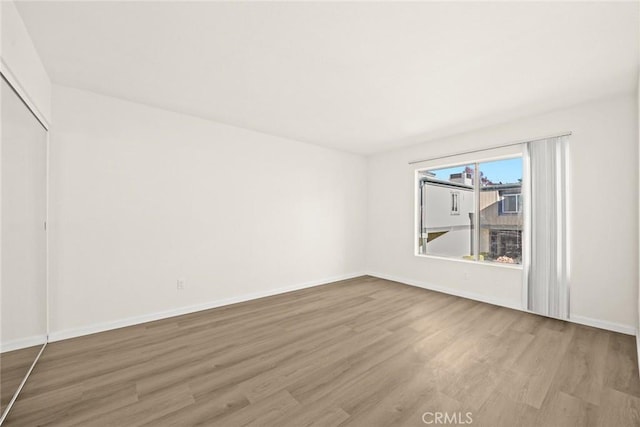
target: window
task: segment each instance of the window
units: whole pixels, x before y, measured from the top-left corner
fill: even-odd
[[[521,212],[521,194],[509,194],[503,196],[502,201],[502,208],[501,212],[504,214],[516,214]]]
[[[459,192],[451,192],[451,215],[459,215]]]
[[[451,167],[418,171],[419,189],[419,213],[418,254],[439,256],[477,261],[511,264],[520,264],[522,260],[522,230],[523,226],[522,207],[522,157],[517,157],[492,161],[463,164]]]

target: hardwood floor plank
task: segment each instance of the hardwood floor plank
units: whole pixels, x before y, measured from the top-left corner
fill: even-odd
[[[501,384],[490,396],[480,409],[472,412],[473,425],[491,427],[511,427],[520,426],[543,427],[543,425],[538,424],[538,410],[514,397],[511,389],[503,388]],[[560,425],[551,425],[561,427]]]
[[[543,406],[537,415],[536,420],[537,425],[544,426],[587,427],[595,425],[598,415],[597,410],[597,406],[561,391],[557,391],[550,393],[547,397],[547,404]]]
[[[278,418],[273,420],[273,426],[280,426],[303,427],[316,426],[320,427],[329,426],[336,426],[350,419],[350,416],[342,409],[338,407],[328,407],[313,404],[304,406],[301,405],[294,409],[283,414]]]
[[[299,406],[299,404],[286,390],[282,390],[256,403],[241,409],[217,420],[209,425],[214,426],[256,426],[271,425],[284,414]]]
[[[604,383],[610,333],[594,328],[579,326],[575,330],[572,341],[558,370],[553,386],[571,395],[596,405],[600,403],[601,394]]]
[[[242,388],[251,401],[257,401],[284,388],[297,381],[308,378],[322,366],[326,366],[348,358],[361,349],[369,346],[389,335],[386,331],[376,329],[355,336],[350,340],[341,340],[312,352],[306,353],[287,364],[257,375],[250,379],[241,383]]]
[[[640,382],[637,381],[638,375],[638,366],[636,346],[634,337],[620,334],[610,335],[604,386],[632,395],[636,397],[640,397]]]
[[[164,426],[207,425],[229,414],[237,411],[250,405],[250,401],[246,397],[246,396],[235,388],[231,388],[215,395],[209,395],[208,398],[183,407],[157,418],[150,422],[142,425],[149,427]]]
[[[572,337],[573,328],[570,329],[571,332],[561,332],[541,327],[543,328],[536,328],[535,337],[530,344],[514,364],[512,370],[527,375],[525,391],[521,396],[523,403],[526,403],[536,408],[540,408],[555,376],[561,362],[566,352]]]
[[[621,426],[640,426],[640,398],[623,392],[605,387],[603,391],[602,399],[599,408],[597,423],[598,427]]]
[[[375,342],[364,351],[349,358],[340,358],[333,363],[322,366],[308,376],[286,387],[296,399],[302,403],[307,403],[319,400],[323,397],[332,394],[334,390],[342,388],[386,360],[404,352],[410,347],[406,342],[407,338],[413,336],[413,332],[405,329]]]
[[[478,410],[496,389],[505,373],[504,369],[499,366],[473,360],[469,363],[465,363],[463,367],[455,366],[448,368],[440,368],[437,372],[441,389],[443,393],[460,402],[464,402],[466,410]]]
[[[483,362],[497,365],[505,369],[511,368],[527,349],[535,337],[530,334],[522,333],[511,330],[504,330],[499,337],[490,333],[483,335],[479,332],[476,332],[475,345],[470,349],[471,355],[474,359]]]
[[[416,371],[415,375],[407,381],[388,391],[383,398],[370,407],[357,413],[352,413],[349,418],[345,419],[343,424],[370,426],[375,425],[383,425],[387,426],[416,424],[421,419],[415,415],[421,407],[428,403],[439,409],[443,408],[441,400],[443,396],[439,390],[434,372],[430,369],[425,367]],[[449,396],[444,399],[450,400]]]
[[[163,416],[181,408],[186,407],[194,403],[195,401],[187,385],[182,385],[175,388],[165,390],[131,404],[116,408],[106,413],[94,416],[88,419],[83,419],[76,423],[68,423],[67,419],[64,420],[64,424],[78,426],[140,426],[157,420]]]

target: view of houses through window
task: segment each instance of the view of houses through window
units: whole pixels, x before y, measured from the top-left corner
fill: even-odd
[[[520,264],[522,260],[523,199],[521,190],[522,186],[522,157],[475,163],[451,167],[421,171],[418,175],[420,194],[418,219],[419,218],[418,252],[422,254],[512,264]]]

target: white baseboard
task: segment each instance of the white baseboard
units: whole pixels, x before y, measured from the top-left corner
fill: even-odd
[[[178,308],[164,311],[151,313],[124,319],[57,331],[50,332],[49,337],[49,342],[53,342],[92,334],[172,317],[242,302],[289,292],[345,280],[352,279],[366,274],[360,272],[345,275],[330,277],[325,279],[306,282],[286,287],[283,287],[265,291],[257,292],[224,299],[212,301],[206,303]]]
[[[474,300],[500,306],[518,310],[522,310],[519,302],[513,302],[476,293],[435,285],[431,283],[405,278],[374,272],[369,272],[368,275],[387,280],[393,281],[412,286],[426,289]]]
[[[45,334],[22,338],[0,343],[0,353],[4,353],[7,352],[21,349],[35,346],[42,345],[47,341],[47,335]]]
[[[431,283],[374,272],[369,272],[368,275],[409,285],[440,292],[465,298],[527,312],[519,303],[499,299],[475,293],[431,284]],[[571,315],[569,321],[575,323],[630,335],[636,335],[636,328],[632,326],[590,318],[578,315]],[[640,356],[640,348],[639,350],[639,358]],[[640,338],[637,339],[640,343]]]
[[[569,321],[580,324],[584,325],[612,331],[635,336],[636,334],[636,328],[632,326],[596,319],[578,315],[570,315]]]

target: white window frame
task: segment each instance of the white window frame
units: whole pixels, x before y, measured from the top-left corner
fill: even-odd
[[[502,207],[502,213],[507,214],[516,214],[521,212],[522,211],[521,206],[521,193],[517,193],[515,194],[507,194],[502,196],[502,201],[501,199]],[[516,201],[515,200],[516,206],[516,210],[508,210],[504,207],[506,207],[506,203],[505,202],[507,197],[515,197]]]
[[[454,162],[449,161],[429,162],[428,166],[421,167],[414,169],[415,201],[414,206],[415,220],[413,236],[414,255],[422,258],[446,260],[455,262],[472,263],[500,268],[517,269],[522,271],[522,264],[511,264],[481,261],[479,258],[480,234],[480,227],[475,223],[474,238],[474,256],[470,259],[466,259],[442,256],[425,253],[420,253],[419,237],[423,234],[420,228],[420,218],[421,213],[420,196],[421,191],[420,180],[423,173],[428,170],[448,168],[469,165],[474,165],[474,183],[479,182],[480,176],[479,164],[484,163],[501,160],[507,160],[517,158],[523,158],[523,192],[525,183],[528,177],[525,177],[524,153],[499,154],[491,155],[490,152],[495,150],[489,149],[484,157],[481,152],[476,152],[474,157],[461,159]],[[479,212],[480,201],[479,198],[480,186],[474,185],[475,213]],[[523,237],[526,233],[525,229],[527,222],[525,218],[523,229]],[[526,247],[523,243],[523,252]]]

